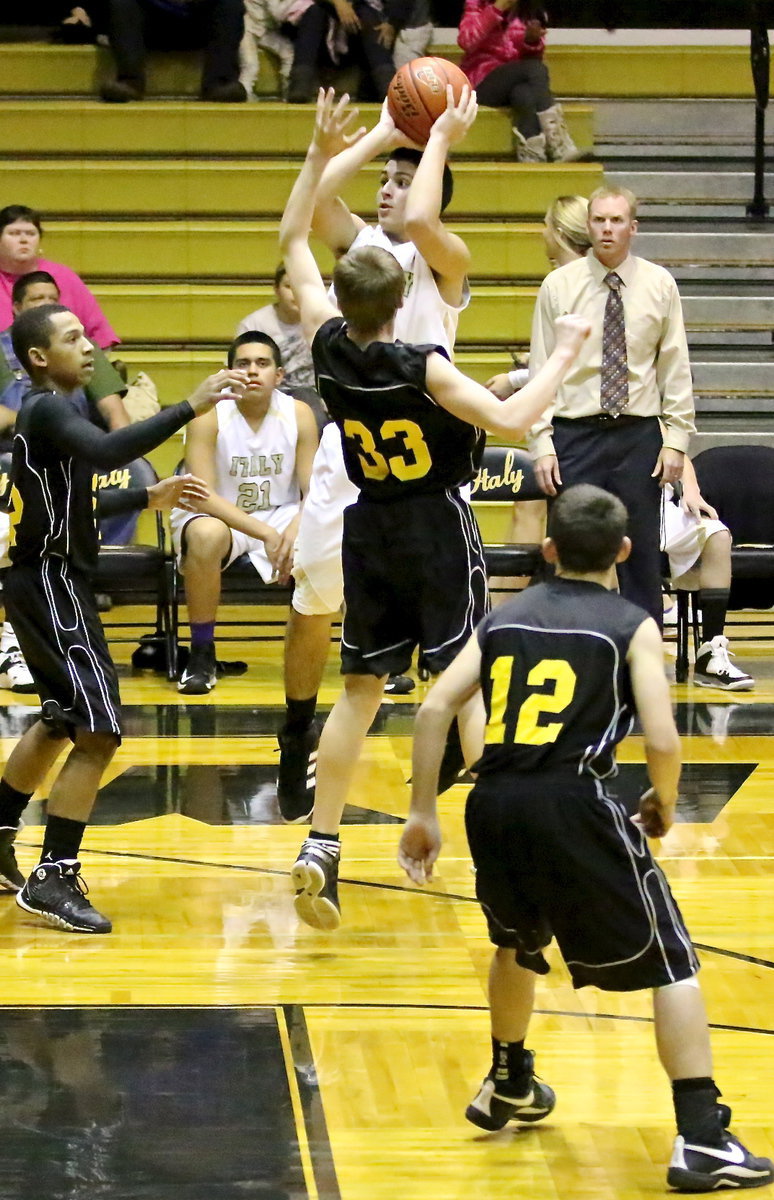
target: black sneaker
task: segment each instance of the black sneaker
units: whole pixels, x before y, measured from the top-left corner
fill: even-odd
[[[411,693],[415,688],[415,681],[407,675],[390,675],[384,688],[384,693],[395,695],[406,695]]]
[[[314,723],[303,732],[281,731],[278,735],[280,757],[277,784],[278,804],[282,818],[287,823],[302,823],[309,819],[314,806],[316,779],[317,750],[320,738],[320,728]]]
[[[529,1123],[537,1122],[550,1114],[556,1103],[555,1093],[550,1087],[534,1076],[531,1070],[535,1055],[528,1051],[530,1059],[530,1069],[523,1079],[515,1082],[507,1081],[497,1081],[489,1075],[485,1078],[478,1094],[466,1110],[465,1117],[478,1127],[491,1132],[501,1130],[511,1120]]]
[[[42,917],[51,924],[69,931],[100,934],[109,933],[112,928],[111,922],[94,908],[86,898],[87,888],[80,875],[80,864],[76,859],[67,861],[39,863],[16,896],[16,903],[26,911]]]
[[[341,918],[337,892],[339,856],[339,842],[308,838],[304,841],[299,855],[291,870],[291,880],[296,893],[294,904],[299,917],[308,925],[326,931],[338,929]]]
[[[0,889],[11,892],[18,893],[25,884],[25,879],[18,867],[14,847],[14,842],[18,832],[18,827],[1,827],[0,832]]]
[[[721,1146],[695,1144],[689,1143],[679,1134],[675,1139],[673,1152],[667,1174],[667,1182],[669,1186],[683,1192],[706,1192],[724,1188],[748,1188],[764,1186],[774,1181],[774,1163],[767,1158],[756,1158],[730,1133],[724,1132]]]
[[[191,648],[188,661],[183,671],[178,684],[178,691],[187,695],[204,695],[209,693],[215,685],[217,676],[217,671],[214,642],[210,642],[203,645]]]

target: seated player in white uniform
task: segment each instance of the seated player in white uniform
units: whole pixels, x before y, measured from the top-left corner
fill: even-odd
[[[309,406],[277,390],[283,374],[279,349],[268,335],[250,331],[235,339],[228,351],[228,364],[246,372],[249,383],[238,401],[224,400],[216,409],[190,423],[186,436],[186,470],[195,462],[198,475],[210,485],[211,495],[196,513],[175,509],[171,515],[174,546],[182,566],[191,633],[191,655],[178,684],[180,692],[196,695],[208,693],[216,683],[215,627],[220,596],[220,572],[245,553],[264,582],[288,582],[302,503],[307,493],[312,464],[318,440],[315,419]]]
[[[459,315],[469,302],[467,278],[471,255],[463,240],[444,225],[442,215],[451,198],[454,183],[446,161],[449,148],[463,139],[469,125],[455,106],[434,126],[424,153],[405,147],[405,137],[397,130],[385,105],[375,126],[355,143],[342,149],[328,164],[316,202],[314,231],[339,258],[351,250],[374,245],[391,252],[406,273],[403,303],[395,318],[395,338],[415,344],[434,343],[452,354]],[[333,424],[324,430],[300,529],[293,569],[296,581],[285,645],[286,721],[278,736],[281,750],[278,789],[279,808],[286,822],[302,822],[308,818],[314,803],[315,757],[320,732],[314,721],[318,691],[329,652],[333,617],[341,610],[343,595],[341,556],[343,512],[357,497],[357,488],[346,478],[339,430]],[[377,194],[378,225],[369,225],[349,210],[339,193],[362,166],[381,154],[388,154]]]
[[[724,630],[731,582],[731,536],[727,527],[719,520],[716,510],[701,497],[694,468],[686,455],[682,483],[682,498],[677,497],[670,485],[665,486],[662,502],[662,550],[669,556],[671,583],[681,588],[697,588],[701,615],[702,642],[697,653],[693,681],[699,686],[734,691],[752,690],[754,679],[731,663]]]

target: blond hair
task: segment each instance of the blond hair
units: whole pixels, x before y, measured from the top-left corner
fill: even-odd
[[[590,215],[592,205],[595,200],[600,199],[619,197],[623,198],[626,202],[629,208],[630,220],[636,220],[637,216],[638,199],[634,193],[628,188],[621,186],[607,186],[603,185],[593,191],[588,200],[588,212]]]
[[[375,333],[391,321],[402,302],[405,285],[403,268],[392,254],[380,247],[363,247],[348,253],[338,260],[332,275],[338,305],[348,325],[357,332],[363,334]]]
[[[583,256],[591,246],[591,240],[588,232],[587,221],[588,203],[584,196],[576,195],[565,195],[556,198],[549,207],[545,215],[545,223],[556,241],[563,249],[577,256]]]

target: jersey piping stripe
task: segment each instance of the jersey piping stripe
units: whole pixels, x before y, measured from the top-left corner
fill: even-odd
[[[121,730],[115,709],[110,702],[109,691],[106,685],[104,671],[89,641],[88,632],[83,617],[82,610],[69,578],[65,561],[50,557],[43,560],[42,567],[42,578],[52,624],[60,651],[64,654],[64,648],[58,634],[59,630],[78,631],[85,641],[71,646],[65,660],[75,695],[83,695],[90,718],[90,729],[94,731],[93,713],[88,695],[72,657],[72,652],[80,649],[89,660],[107,712],[113,724],[113,732],[120,735]],[[76,625],[68,627],[61,618],[57,610],[50,575],[53,570],[58,570],[60,583],[64,585],[69,593],[77,616]]]
[[[473,513],[469,506],[456,491],[447,488],[445,495],[456,511],[462,532],[467,554],[467,567],[468,589],[465,613],[460,629],[439,646],[422,648],[425,654],[436,654],[457,642],[466,641],[472,634],[477,618],[476,591],[474,587],[474,580],[477,575],[480,579],[485,598],[485,607],[488,608],[488,595],[483,553],[478,527]]]

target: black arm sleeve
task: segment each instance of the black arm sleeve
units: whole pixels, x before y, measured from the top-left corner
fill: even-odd
[[[99,519],[116,516],[126,512],[147,508],[148,504],[148,492],[146,487],[135,487],[122,489],[118,488],[101,489],[97,490],[97,515]]]
[[[166,408],[143,421],[109,432],[104,432],[76,412],[69,403],[64,403],[60,397],[51,394],[41,398],[36,407],[31,424],[37,434],[48,441],[58,454],[65,453],[84,460],[97,468],[108,470],[124,466],[156,447],[194,417],[193,410],[187,401]]]

